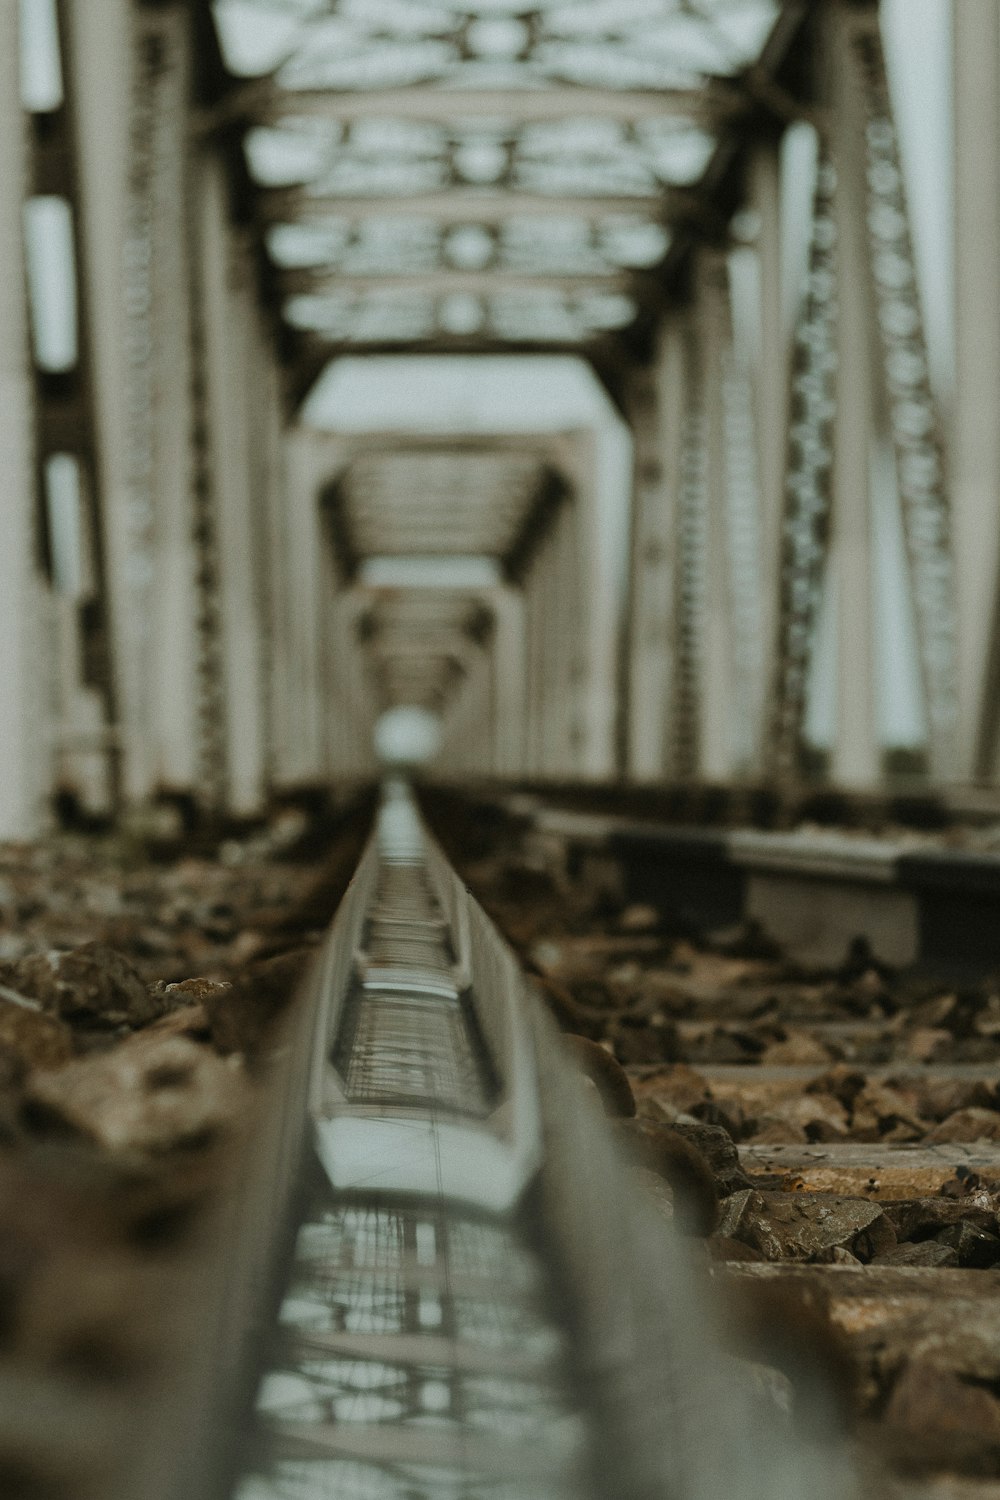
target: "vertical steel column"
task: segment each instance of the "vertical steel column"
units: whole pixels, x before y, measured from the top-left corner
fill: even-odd
[[[709,780],[727,779],[734,769],[733,713],[735,674],[729,539],[723,370],[730,332],[728,324],[728,273],[724,252],[703,251],[699,269],[698,318],[703,354],[705,444],[707,461],[704,598],[700,660],[699,772]]]
[[[275,496],[275,454],[279,443],[282,414],[282,399],[272,335],[252,286],[252,257],[248,243],[243,250],[245,289],[243,295],[247,377],[243,391],[247,436],[247,482],[246,486],[247,524],[252,544],[253,583],[256,606],[259,687],[258,694],[263,779],[268,788],[272,783],[275,764],[275,739],[273,734],[272,693],[274,674],[274,644],[275,576],[281,559],[271,554],[272,527],[271,507],[281,499]]]
[[[137,495],[130,432],[129,322],[126,293],[129,170],[135,57],[134,10],[130,0],[59,0],[60,35],[76,153],[80,258],[79,274],[86,307],[82,332],[89,360],[96,439],[96,461],[93,478],[104,557],[96,584],[99,606],[105,614],[107,694],[120,757],[121,791],[130,802],[147,797],[152,780],[146,686],[150,672],[143,653],[148,621],[149,531],[148,496]]]
[[[834,205],[836,175],[825,150],[820,153],[813,199],[806,291],[796,321],[791,370],[788,440],[780,543],[779,608],[774,637],[773,698],[764,766],[776,779],[795,780],[799,773],[810,666],[824,573],[828,561],[835,410],[837,302],[836,224]]]
[[[489,775],[495,771],[494,750],[495,746],[492,689],[491,643],[487,641],[470,641],[462,654],[463,676],[447,698],[444,711],[442,763],[464,774]]]
[[[189,164],[188,117],[191,83],[190,21],[187,6],[174,4],[142,11],[138,43],[156,83],[147,182],[135,182],[133,192],[147,196],[151,303],[149,322],[151,346],[147,352],[152,374],[151,491],[154,510],[149,684],[153,751],[152,772],[159,787],[174,791],[197,791],[199,777],[198,736],[198,567],[193,496],[192,372],[189,240],[186,218]],[[139,73],[135,87],[149,89],[151,79]]]
[[[837,325],[836,419],[834,433],[831,555],[835,578],[837,618],[837,716],[831,768],[834,781],[846,787],[876,784],[882,772],[876,731],[873,546],[870,491],[874,391],[872,305],[865,225],[866,193],[862,100],[851,48],[853,27],[870,23],[839,5],[830,11],[831,127],[837,182],[835,205],[839,315]]]
[[[475,774],[492,774],[495,770],[495,728],[492,661],[492,649],[488,640],[477,644],[466,657],[467,675],[463,691],[470,694],[470,731],[468,735],[469,757],[469,769]]]
[[[107,814],[120,801],[120,723],[117,669],[122,640],[112,641],[112,609],[121,579],[107,559],[115,518],[110,514],[113,467],[106,460],[105,409],[98,409],[96,387],[106,373],[93,345],[107,294],[120,294],[122,223],[101,214],[109,205],[120,208],[124,185],[124,151],[114,152],[129,124],[130,34],[120,11],[109,5],[103,17],[112,32],[106,56],[101,58],[104,98],[94,103],[91,73],[75,47],[81,12],[55,0],[63,96],[48,112],[32,115],[32,194],[54,194],[63,201],[70,215],[72,268],[75,285],[75,356],[67,369],[36,369],[38,470],[46,479],[56,463],[76,477],[80,544],[76,580],[57,579],[46,520],[45,545],[50,581],[59,582],[51,598],[55,739],[60,787],[79,797],[86,809]],[[118,190],[91,202],[88,172],[104,145],[109,146],[108,173]],[[92,275],[96,251],[112,258],[114,277]],[[110,306],[111,335],[122,330],[119,304]],[[105,140],[110,111],[112,117],[114,141]],[[105,337],[103,349],[116,353],[113,337]]]
[[[231,230],[223,162],[209,152],[201,160],[199,172],[200,280],[203,303],[207,396],[217,532],[220,649],[225,735],[225,809],[239,816],[257,813],[263,803],[264,781],[262,691],[259,630],[260,618],[253,520],[248,502],[249,468],[246,353],[246,322],[253,309],[245,260]]]
[[[302,548],[302,590],[294,574],[288,588],[294,594],[296,641],[301,641],[305,660],[292,660],[297,706],[297,720],[311,738],[305,756],[293,741],[290,747],[296,757],[285,764],[296,771],[291,781],[306,782],[368,774],[372,764],[372,735],[379,706],[374,706],[374,673],[358,633],[367,600],[364,593],[344,576],[333,539],[328,514],[319,498],[322,491],[319,476],[327,477],[329,464],[343,461],[329,439],[301,430],[290,435],[299,477],[288,498],[297,525],[291,541]]]
[[[267,784],[274,785],[280,771],[279,748],[282,733],[280,696],[283,686],[283,629],[285,608],[286,570],[282,517],[286,499],[282,461],[284,421],[282,382],[269,329],[258,309],[255,324],[261,387],[259,413],[250,412],[251,423],[256,429],[256,463],[258,491],[258,564],[260,575],[264,737]]]
[[[557,546],[554,526],[546,532],[538,552],[538,567],[540,630],[540,646],[539,715],[541,771],[548,777],[558,770],[558,740],[559,736],[556,671],[560,614],[557,592]]]
[[[728,581],[728,621],[732,683],[729,723],[731,767],[736,775],[755,769],[762,737],[760,719],[766,695],[763,683],[766,677],[761,590],[761,509],[758,464],[757,425],[753,402],[753,373],[748,350],[738,341],[732,306],[732,259],[726,255],[720,300],[723,326],[722,365],[719,376],[723,413],[724,480],[724,564]]]
[[[578,619],[578,691],[576,695],[579,738],[575,761],[578,773],[587,779],[613,776],[616,766],[619,646],[623,618],[621,580],[615,570],[614,551],[605,530],[609,518],[603,513],[598,486],[597,430],[589,427],[561,435],[561,466],[570,481],[571,494],[568,508],[575,537],[574,550],[578,594],[583,606]]]
[[[42,821],[42,797],[49,789],[49,725],[43,722],[39,694],[42,664],[39,660],[40,592],[35,563],[33,408],[26,309],[22,206],[25,196],[27,159],[18,62],[18,0],[0,0],[0,199],[5,207],[0,230],[0,459],[4,480],[0,496],[0,597],[3,623],[0,645],[0,839],[26,839],[40,832]]]
[[[550,581],[548,577],[546,540],[543,535],[532,560],[529,575],[532,609],[531,619],[532,633],[532,681],[531,685],[532,773],[541,776],[545,771],[545,742],[547,709],[546,696],[547,655],[549,650],[546,628],[546,602]]]
[[[496,586],[489,595],[494,621],[493,647],[496,705],[497,739],[497,769],[500,774],[515,777],[524,770],[525,715],[527,699],[526,606],[523,590],[510,586]]]
[[[667,727],[667,771],[674,778],[696,777],[700,762],[701,636],[704,601],[705,532],[706,526],[706,456],[703,363],[703,353],[698,340],[693,309],[688,309],[678,329],[682,407],[678,465],[678,485],[675,512],[675,565],[672,620],[672,677]]]
[[[627,704],[626,771],[631,779],[656,779],[664,774],[666,759],[666,714],[673,668],[672,651],[673,587],[675,570],[674,515],[683,410],[682,337],[676,320],[668,318],[661,326],[652,366],[638,374],[629,404],[633,439],[633,522],[629,621],[626,675]]]
[[[321,700],[319,647],[320,623],[320,567],[324,543],[321,525],[319,487],[319,452],[316,437],[303,429],[292,429],[285,441],[287,488],[284,519],[287,551],[287,652],[288,694],[291,710],[283,755],[286,778],[291,781],[308,779],[320,774],[321,750]],[[355,645],[350,645],[351,656],[357,653]]]
[[[537,659],[537,612],[535,578],[535,565],[533,560],[522,574],[521,581],[523,604],[525,643],[524,738],[523,771],[528,776],[534,774],[536,747],[536,689]]]
[[[561,776],[576,771],[579,746],[579,706],[577,700],[579,685],[578,637],[581,624],[578,593],[578,566],[573,505],[564,503],[557,509],[553,532],[553,576],[552,593],[556,626],[552,644],[553,670],[551,691],[549,695],[555,768]]]
[[[362,603],[360,593],[354,588],[341,588],[333,598],[333,625],[330,632],[337,704],[339,708],[336,753],[340,758],[329,768],[335,777],[351,777],[370,773],[372,765],[372,733],[381,705],[375,698],[371,666],[358,635],[358,620]],[[336,565],[327,553],[331,570]],[[318,610],[317,620],[323,619]]]
[[[528,768],[531,775],[536,776],[542,772],[542,735],[545,710],[544,685],[544,660],[545,650],[543,605],[546,583],[542,561],[543,549],[539,545],[530,563],[526,583],[528,601],[529,669],[528,692]]]
[[[1000,699],[1000,332],[1000,11],[995,0],[956,0],[952,7],[954,58],[955,283],[955,389],[951,444],[953,512],[958,614],[957,684],[959,705],[958,746],[960,775],[994,779],[998,772],[998,719]]]
[[[912,595],[928,734],[928,754],[932,773],[939,781],[954,778],[957,704],[956,700],[956,612],[951,514],[939,417],[930,381],[929,362],[906,190],[877,15],[872,11],[868,28],[859,28],[853,42],[854,63],[862,89],[867,194],[864,217],[868,232],[869,259],[880,362],[880,391],[893,450]]]
[[[764,761],[773,708],[771,696],[775,679],[775,647],[778,636],[781,589],[784,480],[789,414],[789,346],[784,314],[780,140],[768,139],[756,147],[750,163],[750,201],[758,217],[757,250],[760,307],[759,336],[754,383],[759,497],[760,564],[759,581],[760,637],[765,655],[761,683],[762,697],[758,707],[758,759]]]

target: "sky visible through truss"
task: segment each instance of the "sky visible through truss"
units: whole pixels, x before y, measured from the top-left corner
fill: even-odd
[[[464,341],[488,338],[497,351],[529,334],[546,337],[549,357],[466,361],[440,355],[413,380],[414,366],[385,358],[334,363],[315,388],[305,415],[317,426],[510,431],[596,425],[606,544],[622,553],[629,454],[624,430],[592,375],[551,351],[581,349],[641,315],[642,278],[669,250],[671,230],[665,195],[695,183],[713,143],[705,120],[678,116],[630,123],[585,116],[511,124],[479,113],[457,127],[368,110],[357,120],[283,110],[248,134],[247,153],[272,206],[265,244],[288,278],[284,310],[290,322],[341,354],[397,339],[400,347],[435,336],[461,353]],[[759,48],[777,8],[770,0],[707,0],[683,10],[678,0],[537,0],[528,13],[524,0],[339,0],[217,0],[215,10],[229,64],[249,81],[272,73],[280,94],[332,89],[342,100],[409,91],[512,88],[538,96],[567,86],[580,92],[698,87],[708,76],[734,74]],[[911,204],[934,382],[946,416],[951,393],[952,302],[949,0],[883,0],[884,29]],[[922,730],[898,524],[876,483],[875,526],[884,582],[877,600],[883,641],[881,706],[888,743],[916,742]],[[69,239],[56,220],[57,203],[30,205],[26,227],[37,342],[54,370],[72,362],[75,294]],[[51,0],[21,0],[25,101],[33,109],[53,108],[61,91]],[[829,628],[821,631],[809,734],[824,743],[832,731],[833,673]],[[810,152],[793,145],[787,154],[791,173],[808,176]],[[785,225],[791,262],[801,253],[803,225]],[[794,276],[789,280],[788,317],[795,306]],[[508,194],[530,211],[512,214]]]

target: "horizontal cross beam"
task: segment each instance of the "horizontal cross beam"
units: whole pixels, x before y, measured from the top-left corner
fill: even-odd
[[[359,296],[383,294],[446,296],[461,295],[485,296],[507,292],[537,292],[579,296],[596,293],[619,292],[647,298],[656,294],[658,284],[652,276],[615,270],[604,273],[541,273],[489,268],[469,271],[445,268],[426,272],[355,273],[335,270],[288,270],[281,274],[286,293],[336,294],[339,290]]]
[[[289,118],[319,118],[341,123],[364,119],[401,119],[446,125],[459,120],[483,119],[526,123],[587,118],[630,123],[641,120],[675,118],[711,126],[737,115],[748,106],[744,95],[737,86],[713,79],[697,89],[606,89],[557,84],[537,88],[481,89],[435,85],[409,85],[367,89],[284,89],[269,79],[249,82],[237,88],[198,121],[201,129],[210,131],[235,119],[267,125]]]
[[[577,218],[591,223],[615,216],[639,216],[660,221],[683,214],[701,213],[701,199],[692,191],[671,188],[664,193],[579,195],[518,190],[488,191],[467,187],[454,187],[431,192],[392,194],[354,194],[312,193],[304,187],[261,190],[260,217],[266,223],[311,221],[334,217],[357,222],[369,218],[427,218],[443,224],[500,224],[521,218],[540,217]]]

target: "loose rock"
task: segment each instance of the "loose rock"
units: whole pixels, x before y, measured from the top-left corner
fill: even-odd
[[[768,1260],[828,1261],[838,1246],[865,1263],[894,1244],[897,1236],[879,1204],[831,1195],[761,1193],[748,1189],[724,1201],[717,1232],[758,1248]]]
[[[240,1068],[181,1037],[135,1036],[111,1052],[80,1059],[57,1070],[34,1075],[27,1085],[22,1113],[26,1126],[36,1134],[87,1137],[108,1150],[153,1153],[206,1147],[229,1129],[248,1096]]]
[[[950,1142],[965,1143],[981,1140],[1000,1141],[1000,1113],[992,1109],[976,1107],[968,1107],[956,1111],[929,1131],[926,1137],[927,1142]]]
[[[133,966],[124,955],[98,942],[89,942],[69,951],[32,955],[0,968],[0,982],[23,995],[37,1000],[47,1011],[70,1021],[84,1020],[105,1030],[121,1026],[138,1027],[155,1018],[164,1008],[162,1001],[150,992]]]

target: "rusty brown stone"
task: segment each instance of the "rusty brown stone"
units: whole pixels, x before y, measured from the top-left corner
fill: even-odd
[[[996,1089],[983,1080],[968,1080],[944,1078],[931,1078],[916,1084],[916,1098],[920,1114],[929,1120],[940,1122],[960,1111],[970,1108],[991,1109],[996,1102]]]
[[[775,1102],[759,1124],[769,1126],[773,1123],[786,1124],[797,1132],[801,1131],[807,1141],[830,1141],[846,1137],[848,1130],[848,1117],[845,1108],[832,1094],[810,1093]]]
[[[847,1109],[851,1109],[858,1094],[864,1089],[866,1082],[865,1075],[857,1069],[841,1062],[807,1084],[804,1092],[830,1095],[835,1098]]]
[[[997,1218],[995,1211],[974,1207],[966,1201],[943,1196],[884,1203],[883,1207],[900,1241],[928,1239],[943,1230],[967,1221],[986,1232],[996,1232]]]
[[[966,1220],[940,1231],[936,1238],[941,1245],[955,1250],[959,1265],[966,1267],[984,1268],[993,1266],[1000,1262],[1000,1237]]]
[[[1000,1111],[978,1107],[967,1107],[955,1111],[928,1132],[926,1138],[929,1143],[942,1142],[970,1142],[980,1140],[1000,1140]]]
[[[675,1112],[689,1112],[700,1103],[711,1098],[711,1092],[705,1078],[695,1070],[682,1063],[675,1063],[639,1076],[632,1075],[633,1089],[641,1114],[656,1113],[658,1104],[666,1104]]]
[[[18,1072],[56,1067],[69,1060],[73,1052],[71,1031],[62,1021],[29,1005],[17,1004],[0,996],[0,1054],[11,1058]]]
[[[904,1134],[903,1139],[923,1137],[927,1124],[918,1116],[913,1095],[878,1080],[869,1080],[857,1094],[852,1102],[851,1134],[854,1139],[877,1140],[884,1138],[900,1124],[912,1133],[912,1138]]]
[[[653,906],[648,904],[636,903],[626,907],[621,913],[618,919],[618,925],[621,931],[634,933],[651,931],[659,926],[661,922],[660,912]]]
[[[935,1238],[916,1242],[909,1242],[896,1245],[878,1255],[872,1263],[879,1266],[939,1268],[957,1266],[960,1261],[955,1247],[939,1243]]]
[[[762,1061],[769,1066],[795,1066],[816,1065],[822,1067],[829,1063],[832,1055],[830,1049],[807,1030],[800,1028],[786,1027],[784,1038],[768,1045],[762,1055]]]
[[[704,1122],[690,1123],[678,1121],[670,1127],[676,1135],[692,1144],[708,1164],[713,1175],[720,1198],[753,1185],[740,1166],[739,1155],[732,1137],[724,1127],[713,1123]]]
[[[953,1467],[974,1472],[992,1472],[1000,1456],[1000,1401],[994,1392],[932,1361],[909,1359],[895,1382],[884,1415],[884,1424],[901,1460],[909,1467],[931,1463],[936,1467]]]
[[[189,1037],[194,1040],[205,1041],[210,1039],[210,1027],[207,1013],[203,1004],[195,1003],[185,1005],[152,1023],[146,1030],[145,1034],[158,1037],[175,1036]]]
[[[165,985],[163,993],[174,999],[181,999],[186,1002],[202,1001],[208,997],[215,997],[232,989],[232,982],[200,977],[195,977]]]
[[[757,1118],[754,1130],[748,1137],[750,1143],[758,1145],[785,1144],[806,1144],[809,1139],[804,1128],[768,1111]]]
[[[612,1036],[616,1056],[625,1065],[655,1063],[674,1058],[678,1052],[675,1030],[671,1025],[657,1025],[620,1021],[614,1028]]]
[[[304,980],[315,957],[314,950],[306,947],[259,962],[229,988],[204,994],[202,998],[213,1042],[222,1052],[242,1052],[252,1057],[258,1053],[272,1032],[275,1021],[285,1010]]]
[[[154,1153],[208,1146],[227,1131],[246,1100],[246,1085],[239,1066],[182,1037],[139,1034],[107,1053],[81,1058],[57,1070],[33,1075],[26,1088],[22,1113],[26,1126],[36,1134],[79,1136],[112,1151]]]
[[[31,955],[11,964],[0,966],[0,983],[24,996],[37,1000],[46,1010],[71,1022],[80,1021],[110,1029],[121,1026],[135,1027],[144,1025],[163,1012],[163,1000],[151,993],[134,967],[124,955],[99,942],[89,942],[67,952],[52,952]]]
[[[840,1246],[865,1263],[894,1244],[897,1237],[881,1206],[862,1200],[822,1194],[761,1193],[749,1189],[724,1200],[718,1226],[718,1233],[754,1245],[768,1260],[829,1261],[835,1248]]]

